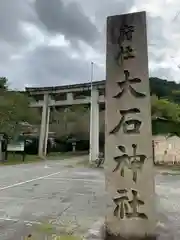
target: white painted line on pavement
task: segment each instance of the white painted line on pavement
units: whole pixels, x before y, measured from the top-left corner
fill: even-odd
[[[79,179],[75,178],[65,178],[67,177],[61,178],[55,178],[47,177],[43,179],[46,180],[56,180],[71,181],[76,181],[91,182],[97,182],[95,183],[100,182],[105,182],[105,180],[95,180],[89,179],[77,178]]]
[[[10,218],[1,218],[0,216],[0,221],[8,221],[17,222],[21,222],[29,224],[41,224],[41,222],[35,221],[31,221],[18,219]]]
[[[0,191],[4,190],[18,186],[28,183],[38,180],[44,179],[48,177],[56,175],[61,173],[61,171],[54,173],[40,177],[39,177],[32,179],[22,182],[21,182],[14,184],[4,187],[0,188]]]

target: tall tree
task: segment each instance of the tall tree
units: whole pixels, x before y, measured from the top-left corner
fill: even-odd
[[[8,88],[8,79],[5,77],[0,77],[0,90],[7,90]]]
[[[35,124],[39,123],[40,119],[37,109],[30,108],[29,106],[30,100],[28,96],[24,93],[19,92],[15,91],[9,91],[7,88],[8,81],[6,80],[0,80],[0,84],[1,88],[0,95],[0,132],[5,132],[12,137],[13,137],[21,132],[22,128],[22,122],[27,122],[31,124]]]
[[[51,121],[56,122],[61,122],[64,126],[65,131],[67,135],[71,134],[71,125],[73,124],[75,128],[77,123],[78,125],[79,116],[80,116],[84,115],[87,111],[87,107],[80,105],[73,105],[63,109],[60,110],[62,111],[57,111],[54,107],[51,116]]]

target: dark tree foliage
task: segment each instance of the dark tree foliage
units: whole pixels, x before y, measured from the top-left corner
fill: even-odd
[[[164,98],[177,103],[180,103],[180,84],[173,81],[169,81],[162,79],[154,77],[151,77],[150,79],[150,83],[151,95],[155,95],[159,98]]]
[[[153,119],[152,124],[153,133],[156,134],[166,134],[170,133],[175,134],[180,136],[180,83],[177,83],[173,81],[169,81],[162,79],[154,77],[151,77],[150,80],[151,97],[152,109],[152,115]],[[165,120],[160,120],[160,119],[164,119]],[[157,118],[156,120],[154,119]]]
[[[16,91],[10,90],[8,88],[8,81],[5,77],[0,77],[0,132],[6,132],[9,136],[14,137],[14,136],[19,134],[25,127],[24,127],[23,123],[35,124],[39,123],[40,120],[37,109],[30,108],[29,106],[31,99],[23,92]]]

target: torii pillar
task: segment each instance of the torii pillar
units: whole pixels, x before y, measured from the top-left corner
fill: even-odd
[[[39,157],[45,157],[46,153],[47,143],[49,128],[50,109],[49,104],[49,94],[44,94],[44,99],[42,109],[41,126],[40,130],[39,141],[39,146],[38,153]]]
[[[91,163],[97,159],[99,154],[99,93],[97,89],[93,88],[91,92],[91,101],[90,118],[90,147],[89,162]]]

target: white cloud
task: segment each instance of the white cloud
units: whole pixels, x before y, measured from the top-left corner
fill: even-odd
[[[0,1],[0,75],[5,76],[10,80],[12,87],[21,88],[25,86],[39,85],[56,85],[89,81],[90,65],[91,60],[95,63],[94,72],[94,80],[102,80],[105,76],[105,60],[106,20],[107,16],[112,15],[137,11],[147,11],[148,46],[150,74],[154,76],[166,78],[172,80],[179,81],[180,67],[180,32],[179,28],[180,22],[180,2],[176,0],[111,0],[97,1],[93,0],[89,1],[85,0],[18,0],[14,1],[10,0]]]
[[[68,47],[70,44],[70,42],[66,40],[64,36],[62,35],[57,35],[57,36],[50,38],[49,37],[48,44],[50,46],[55,46],[64,47]]]

